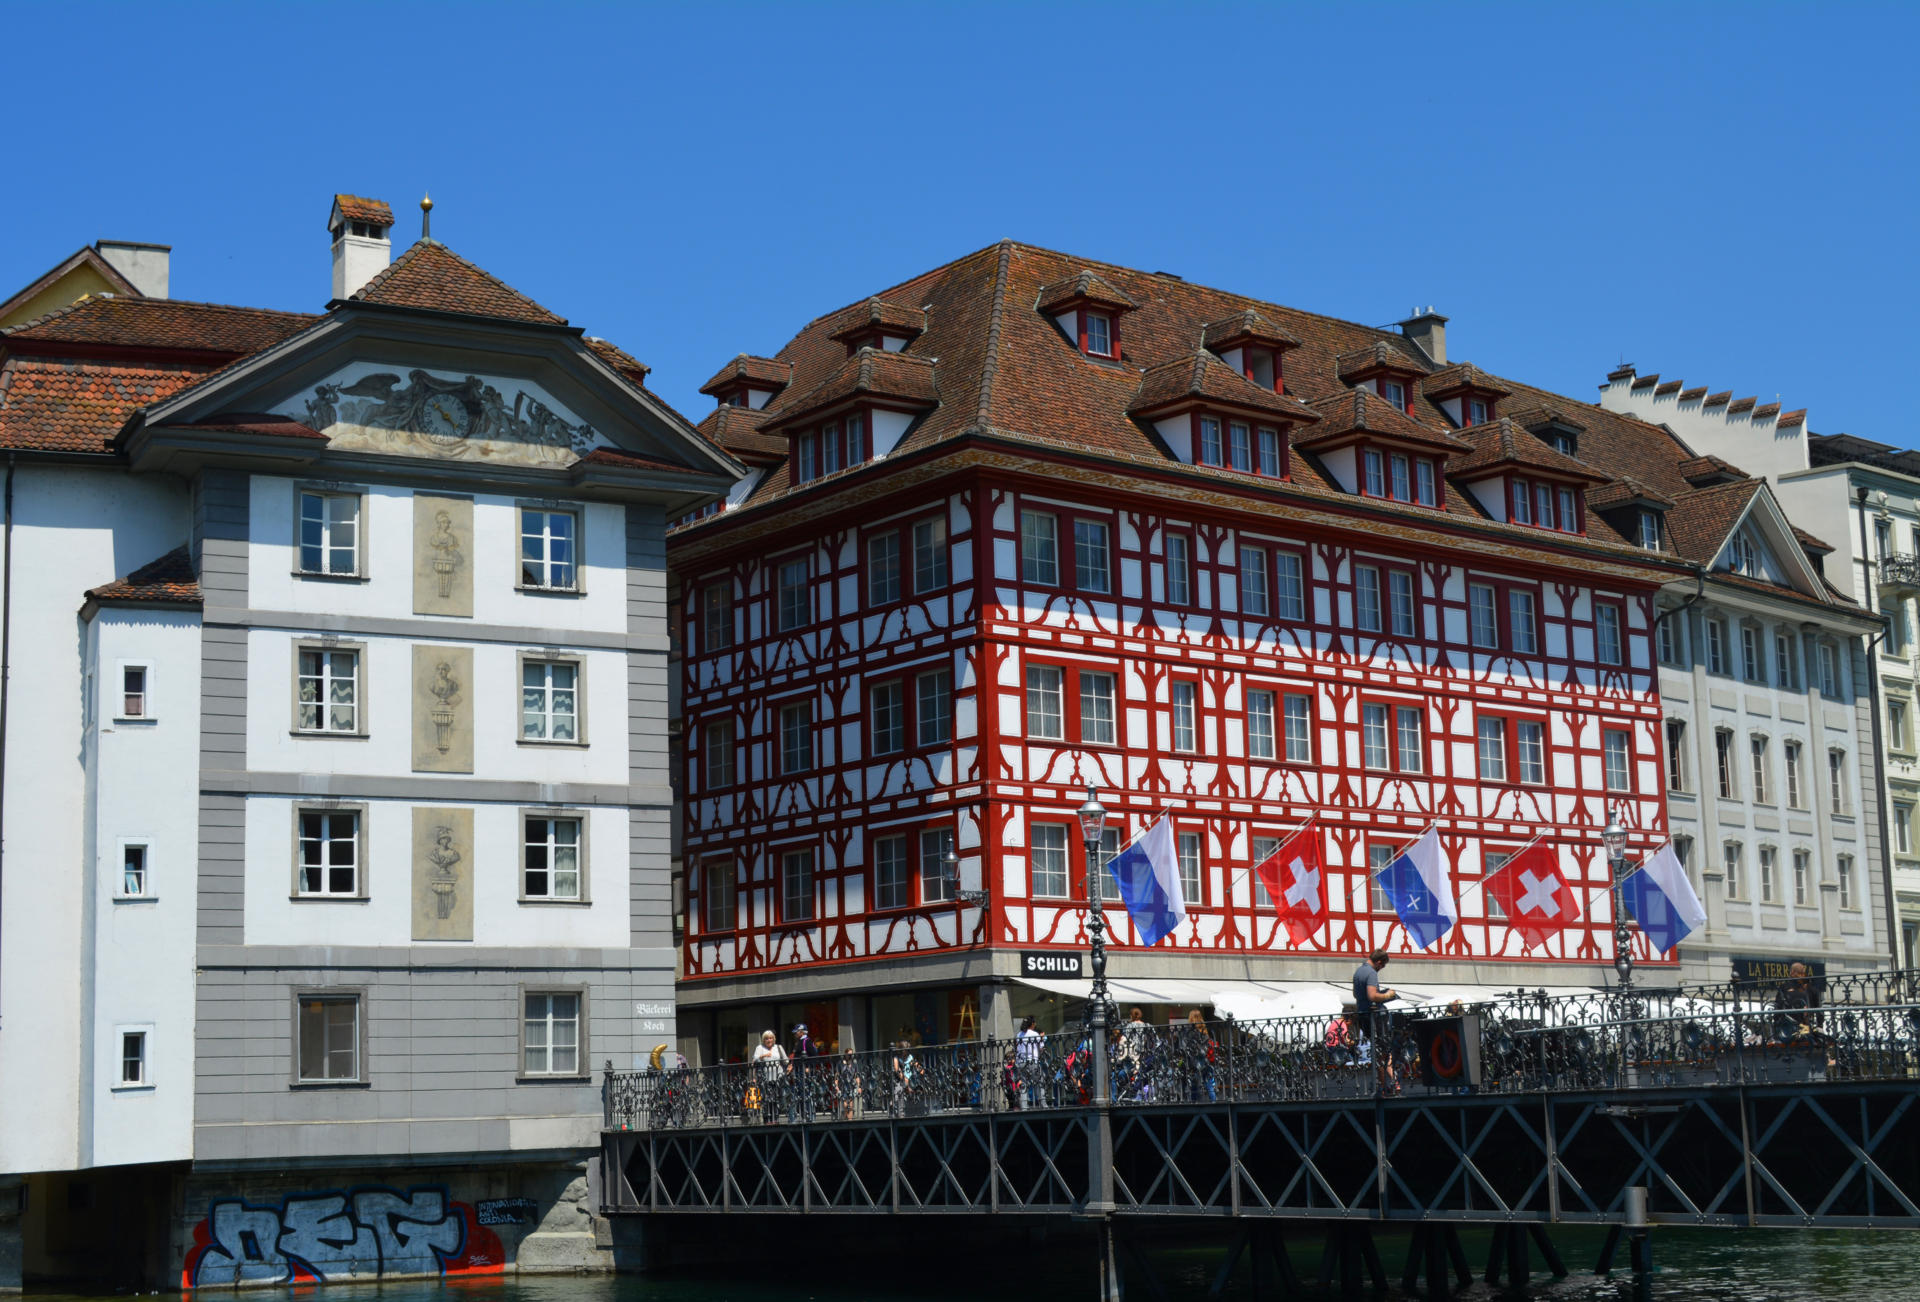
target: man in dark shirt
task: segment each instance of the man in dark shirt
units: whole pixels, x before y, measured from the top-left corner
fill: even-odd
[[[1382,1005],[1397,998],[1397,991],[1380,986],[1380,971],[1391,959],[1385,950],[1376,950],[1356,970],[1353,976],[1354,1005],[1356,1012],[1356,1030],[1359,1036],[1369,1041],[1379,1084],[1384,1089],[1387,1082],[1388,1063],[1391,1056],[1390,1036],[1376,1033],[1386,1028],[1386,1011]]]

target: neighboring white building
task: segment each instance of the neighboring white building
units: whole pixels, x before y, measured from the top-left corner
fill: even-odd
[[[1914,818],[1920,803],[1920,749],[1916,749],[1916,641],[1911,602],[1920,594],[1920,454],[1848,435],[1820,435],[1809,432],[1805,409],[1781,412],[1779,406],[1637,372],[1631,365],[1615,369],[1601,388],[1601,406],[1665,426],[1702,456],[1717,457],[1769,482],[1788,516],[1822,543],[1824,579],[1873,615],[1887,615],[1885,636],[1875,627],[1871,653],[1863,653],[1858,668],[1861,693],[1871,706],[1858,781],[1877,807],[1862,829],[1892,886],[1879,948],[1910,968],[1920,962],[1920,833]]]
[[[0,694],[0,1187],[25,1215],[0,1225],[0,1263],[23,1260],[26,1276],[157,1287],[606,1265],[584,1162],[598,1147],[600,1063],[634,1066],[673,1037],[664,523],[727,492],[741,468],[644,387],[645,369],[425,237],[387,267],[387,206],[339,195],[330,216],[337,298],[321,316],[99,295],[0,333],[0,449],[6,459]]]

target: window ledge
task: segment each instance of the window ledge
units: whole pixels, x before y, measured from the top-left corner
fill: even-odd
[[[344,731],[310,730],[294,728],[289,729],[289,735],[296,738],[338,740],[367,740],[370,734],[365,731],[348,732]]]
[[[537,906],[570,907],[577,908],[590,906],[592,901],[586,898],[578,899],[573,899],[538,897],[530,897],[522,895],[516,900],[520,905]]]
[[[549,597],[580,597],[587,594],[583,587],[564,588],[550,587],[517,583],[513,586],[516,591],[527,595]]]
[[[157,722],[157,717],[150,715],[140,716],[114,716],[111,722],[113,726],[129,725],[134,726],[151,725]]]
[[[592,1083],[591,1074],[539,1074],[535,1075],[517,1074],[514,1079],[516,1084],[543,1084],[588,1085]]]
[[[569,740],[544,739],[521,737],[516,739],[516,745],[540,748],[587,749],[588,743],[585,739]]]
[[[113,904],[129,904],[156,903],[160,897],[153,894],[133,895],[117,894],[112,897]]]
[[[352,895],[306,894],[296,892],[289,895],[290,901],[301,903],[320,903],[351,904],[368,903],[371,896],[364,894]]]
[[[151,1083],[143,1082],[141,1083],[121,1083],[110,1086],[110,1092],[116,1094],[129,1094],[155,1091],[155,1086]]]
[[[339,583],[364,583],[369,581],[369,575],[362,573],[347,574],[296,570],[290,572],[297,579]]]
[[[340,1080],[336,1081],[322,1080],[296,1080],[289,1083],[289,1089],[300,1091],[347,1090],[370,1089],[372,1084],[369,1080]]]

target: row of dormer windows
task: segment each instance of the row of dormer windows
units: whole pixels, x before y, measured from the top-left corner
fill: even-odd
[[[1287,449],[1281,430],[1271,427],[1255,427],[1244,421],[1223,421],[1217,416],[1202,414],[1197,417],[1198,434],[1196,450],[1197,463],[1283,479],[1287,474]]]
[[[1361,492],[1367,496],[1434,507],[1440,504],[1440,473],[1435,458],[1425,456],[1368,448],[1363,450]]]
[[[800,484],[867,461],[871,452],[865,417],[860,413],[849,413],[844,417],[792,436],[791,466],[793,483]]]

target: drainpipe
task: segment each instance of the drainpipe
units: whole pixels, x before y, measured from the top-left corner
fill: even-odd
[[[1876,646],[1885,631],[1883,626],[1882,634],[1869,640],[1865,652],[1869,682],[1871,732],[1876,764],[1876,804],[1883,870],[1883,906],[1886,912],[1890,957],[1893,970],[1901,969],[1900,925],[1894,887],[1887,790],[1882,771],[1887,754],[1883,738],[1879,676],[1877,669]],[[1869,613],[1879,614],[1875,597],[1874,569],[1868,546],[1866,503],[1869,491],[1864,485],[1855,489],[1865,605]]]
[[[0,527],[0,545],[4,546],[4,560],[0,562],[0,911],[4,903],[4,825],[6,755],[7,751],[8,691],[10,676],[10,632],[13,511],[16,456],[9,451],[4,486],[3,523]],[[4,1001],[0,999],[0,1010],[4,1010]]]

